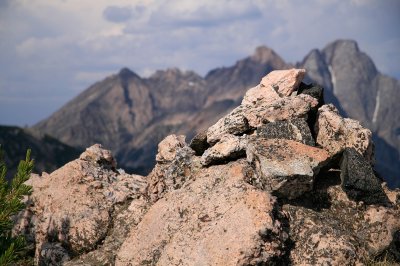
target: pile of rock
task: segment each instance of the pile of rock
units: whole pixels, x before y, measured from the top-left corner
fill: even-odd
[[[159,144],[156,166],[147,178],[116,171],[116,164],[110,153],[99,146],[92,146],[76,160],[49,175],[33,176],[29,182],[35,188],[27,209],[20,217],[19,231],[24,231],[35,243],[37,264],[92,265],[256,265],[260,264],[275,265],[330,265],[366,263],[368,259],[383,256],[400,261],[400,191],[390,191],[375,175],[373,169],[374,158],[371,132],[354,120],[342,118],[333,105],[324,105],[322,87],[301,83],[305,71],[300,68],[282,71],[274,71],[264,78],[259,85],[249,90],[239,106],[205,131],[200,133],[187,145],[184,136],[170,135]]]

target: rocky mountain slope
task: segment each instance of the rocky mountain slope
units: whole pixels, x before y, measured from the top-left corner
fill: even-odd
[[[31,149],[31,156],[35,161],[34,168],[34,172],[39,173],[43,171],[52,171],[62,166],[66,163],[79,157],[82,150],[67,145],[50,136],[41,134],[32,130],[9,126],[0,126],[0,144],[5,154],[5,161],[8,168],[7,179],[11,179],[15,173],[20,160],[25,159],[27,149]]]
[[[157,150],[157,143],[170,133],[183,134],[191,137],[208,127],[223,115],[237,106],[247,89],[256,85],[263,76],[272,70],[291,68],[290,64],[285,63],[275,52],[266,47],[259,47],[252,56],[239,61],[233,66],[212,70],[203,78],[193,72],[183,72],[177,69],[159,71],[149,78],[142,78],[127,69],[123,69],[117,74],[95,84],[85,91],[47,119],[40,122],[34,128],[51,135],[70,145],[82,148],[95,143],[101,143],[114,152],[118,160],[128,171],[146,175],[155,164],[154,157]],[[400,91],[399,81],[380,74],[376,69],[371,59],[359,50],[355,42],[342,40],[330,44],[322,50],[313,50],[299,65],[309,71],[306,81],[314,81],[325,88],[325,101],[335,105],[342,114],[360,120],[363,125],[372,129],[377,147],[377,169],[389,182],[391,186],[400,186],[399,131],[396,124],[400,121],[397,102]]]
[[[80,157],[49,175],[33,175],[28,182],[33,186],[33,193],[27,200],[28,208],[17,216],[16,233],[24,233],[33,244],[36,265],[45,265],[363,265],[385,259],[400,262],[400,190],[392,191],[375,175],[372,167],[373,151],[372,133],[355,120],[342,117],[332,104],[324,105],[321,87],[300,83],[306,72],[300,68],[283,71],[273,71],[256,86],[247,91],[240,105],[187,143],[183,135],[170,135],[159,143],[155,167],[148,176],[129,175],[118,169],[112,154],[97,144],[87,149]]]

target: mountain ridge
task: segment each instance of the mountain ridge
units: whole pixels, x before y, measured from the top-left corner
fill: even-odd
[[[69,146],[46,134],[42,134],[34,130],[27,128],[21,128],[13,126],[0,126],[0,145],[5,154],[5,162],[9,169],[6,179],[11,180],[15,173],[20,160],[25,160],[26,150],[31,149],[31,157],[35,162],[33,172],[40,173],[44,171],[52,171],[77,158],[82,151],[82,150]]]

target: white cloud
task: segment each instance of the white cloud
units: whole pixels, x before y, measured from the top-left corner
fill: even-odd
[[[158,27],[162,27],[167,25],[175,27],[216,27],[225,24],[234,23],[235,21],[239,21],[257,19],[261,16],[261,13],[257,6],[250,1],[249,2],[237,1],[224,1],[197,1],[189,5],[182,5],[182,1],[172,1],[165,2],[158,7],[151,15],[149,23]]]

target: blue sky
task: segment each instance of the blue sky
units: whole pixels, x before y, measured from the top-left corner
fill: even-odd
[[[0,124],[17,125],[31,125],[45,118],[90,85],[126,66],[141,75],[148,76],[156,70],[171,67],[194,70],[202,75],[216,67],[232,65],[236,60],[250,55],[258,45],[268,45],[287,61],[293,63],[301,60],[313,48],[321,49],[328,43],[337,39],[355,39],[361,49],[370,55],[381,72],[400,79],[400,30],[400,0],[308,0],[304,1],[232,0],[189,1],[177,0],[112,0],[0,0]]]

